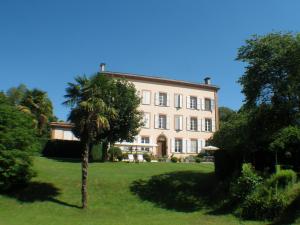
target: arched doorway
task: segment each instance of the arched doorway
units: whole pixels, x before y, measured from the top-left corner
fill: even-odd
[[[157,142],[157,156],[159,157],[163,157],[167,156],[167,139],[165,135],[160,135],[159,137],[158,135]]]

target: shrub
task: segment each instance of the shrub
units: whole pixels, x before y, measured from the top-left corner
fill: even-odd
[[[178,162],[178,158],[173,156],[172,158],[171,156],[171,162],[176,163]]]
[[[6,190],[10,189],[14,187],[19,187],[29,182],[32,177],[35,176],[35,172],[32,169],[32,161],[28,154],[28,153],[13,149],[14,150],[0,150],[0,190]]]
[[[195,162],[198,163],[202,162],[202,158],[196,157],[195,158]]]
[[[111,161],[115,161],[115,159],[119,159],[117,160],[122,161],[123,157],[121,149],[118,147],[112,146],[114,147],[110,147],[109,151],[108,149],[108,154]]]
[[[246,197],[248,195],[255,190],[258,185],[262,183],[262,177],[259,176],[254,170],[251,164],[243,164],[242,169],[241,175],[237,178],[233,180],[231,184],[230,189],[232,199],[234,202],[238,202],[243,201]]]
[[[146,162],[151,162],[151,156],[149,154],[145,153],[143,154],[143,158],[144,158]]]
[[[278,170],[280,171],[274,174],[268,179],[266,183],[269,187],[276,188],[286,188],[287,186],[295,184],[297,180],[297,174],[292,170]]]
[[[92,161],[101,161],[102,159],[102,155],[103,149],[102,151],[103,146],[101,142],[100,144],[94,145],[93,146],[91,150],[91,152],[90,157]]]
[[[123,153],[122,156],[123,159],[128,159],[128,153]]]

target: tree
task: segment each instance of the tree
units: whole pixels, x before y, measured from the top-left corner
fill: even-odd
[[[17,87],[13,87],[7,90],[6,94],[8,98],[8,99],[12,104],[16,105],[20,105],[25,95],[28,90],[26,86],[27,85],[21,84]]]
[[[75,135],[80,139],[83,147],[82,160],[82,208],[87,208],[87,186],[88,166],[89,152],[93,144],[99,142],[98,138],[100,133],[105,129],[109,129],[110,125],[109,118],[113,118],[116,114],[115,110],[111,107],[106,104],[102,99],[108,96],[104,96],[101,87],[99,87],[97,83],[90,82],[90,81],[87,77],[83,76],[84,77],[76,77],[75,80],[76,83],[69,83],[69,87],[66,89],[67,94],[65,96],[67,99],[65,103],[66,104],[72,107],[68,120],[72,122],[75,126],[73,130]]]
[[[105,143],[109,143],[111,145],[118,141],[133,141],[134,137],[139,133],[139,129],[142,124],[142,117],[141,112],[137,109],[140,103],[140,99],[137,95],[135,87],[132,83],[124,79],[113,79],[108,77],[104,74],[98,74],[91,78],[91,82],[96,85],[100,87],[104,96],[103,101],[108,105],[116,110],[116,115],[114,118],[110,118],[110,129],[106,129],[101,132],[99,139],[100,140]],[[107,148],[102,148],[103,152],[102,156],[104,162],[107,158]]]
[[[231,117],[233,117],[236,113],[235,111],[227,107],[219,107],[219,115],[220,125],[222,125],[224,123],[229,121]]]
[[[32,161],[30,155],[38,147],[37,132],[33,123],[32,119],[28,114],[18,111],[15,106],[11,104],[8,98],[4,94],[0,94],[0,189],[5,190],[27,183],[35,174],[32,168]]]

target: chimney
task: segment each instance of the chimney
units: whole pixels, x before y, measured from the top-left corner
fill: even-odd
[[[104,72],[105,70],[106,63],[105,65],[105,63],[101,63],[100,66],[100,72]]]
[[[210,77],[206,77],[205,79],[204,77],[204,83],[207,85],[211,85],[211,78]]]

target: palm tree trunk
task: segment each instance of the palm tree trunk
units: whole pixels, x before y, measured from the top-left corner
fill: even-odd
[[[87,142],[84,143],[84,148],[82,156],[82,191],[82,207],[83,209],[87,208],[87,185],[88,167],[89,149],[89,143]]]

